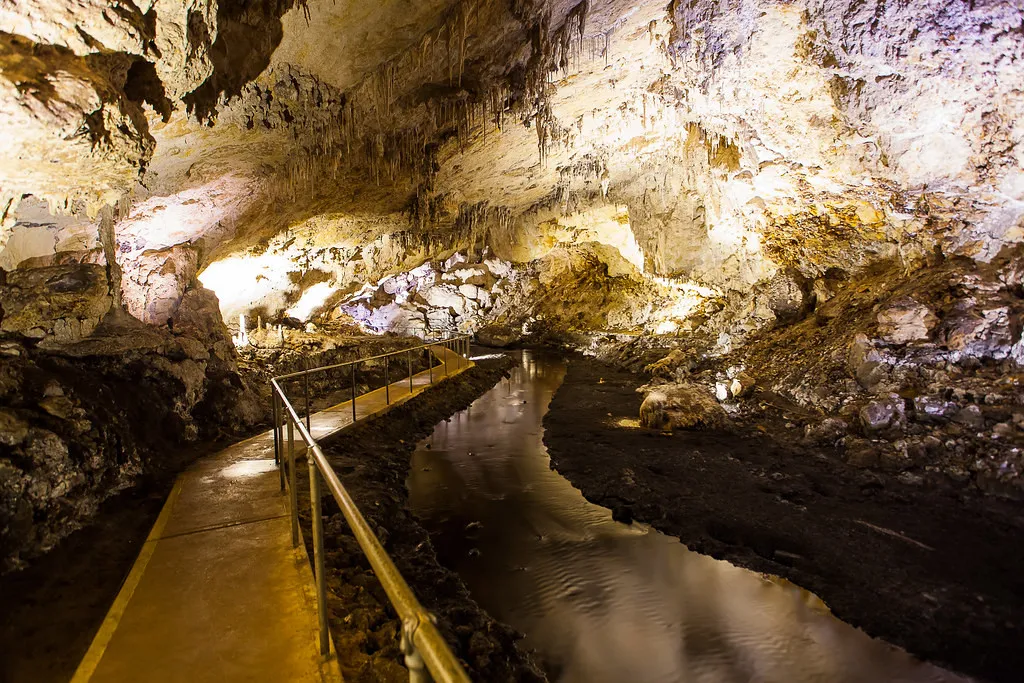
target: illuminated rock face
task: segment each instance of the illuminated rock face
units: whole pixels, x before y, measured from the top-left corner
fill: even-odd
[[[596,351],[624,337],[654,346],[686,340],[697,356],[728,359],[775,328],[805,320],[872,322],[856,369],[842,348],[842,372],[864,392],[887,386],[891,349],[940,342],[962,357],[1014,361],[1019,338],[1017,301],[993,284],[945,310],[916,291],[873,312],[847,316],[851,287],[879,267],[902,281],[941,258],[986,264],[1011,251],[1024,237],[1024,43],[1019,9],[1006,2],[802,0],[684,0],[464,0],[392,1],[294,0],[0,0],[0,263],[12,287],[46,268],[71,268],[100,277],[90,306],[102,301],[168,335],[197,281],[216,293],[222,318],[293,326],[352,318],[368,332],[409,330],[421,335],[468,329],[497,344],[527,339],[556,341]],[[88,341],[101,315],[91,310],[30,324],[4,318],[5,334]],[[31,286],[3,299],[22,312],[46,310],[49,294]],[[711,385],[731,397],[734,377],[724,371]],[[809,401],[795,377],[792,393]]]
[[[79,212],[123,196],[138,204],[168,206],[164,217],[122,206],[121,241],[159,242],[161,248],[203,240],[201,267],[298,224],[356,215],[388,216],[412,205],[414,220],[387,233],[434,230],[510,249],[528,262],[522,248],[550,233],[549,223],[578,224],[614,205],[628,214],[630,263],[640,257],[650,275],[687,277],[715,287],[747,292],[783,266],[813,278],[832,268],[851,269],[886,255],[912,259],[936,247],[988,257],[1019,237],[1024,174],[1021,169],[1019,13],[1005,3],[984,2],[965,7],[931,0],[909,6],[817,0],[790,3],[652,2],[528,2],[419,2],[411,11],[400,3],[307,2],[245,3],[174,0],[106,4],[36,0],[0,6],[0,31],[6,32],[4,113],[13,132],[0,178],[11,209],[25,192]],[[364,234],[339,229],[338,242],[360,245]],[[184,114],[188,108],[216,123],[210,128]]]
[[[14,131],[0,177],[10,210],[26,192],[79,214],[124,196],[115,229],[123,270],[145,270],[146,253],[187,243],[199,248],[198,271],[226,257],[236,260],[274,235],[328,228],[317,247],[356,250],[380,240],[426,244],[412,259],[375,252],[361,259],[372,278],[407,269],[460,248],[487,245],[500,257],[527,264],[556,244],[598,241],[650,276],[686,278],[723,291],[751,292],[783,267],[813,280],[833,268],[852,270],[885,256],[913,260],[937,248],[989,258],[1019,237],[1024,189],[1020,140],[1020,16],[1004,3],[915,3],[913,7],[817,0],[788,3],[655,2],[521,3],[420,2],[411,12],[392,3],[264,3],[248,8],[233,1],[120,2],[104,15],[102,4],[35,0],[0,7],[8,90],[0,107]],[[317,283],[279,280],[261,287],[285,309]],[[342,272],[326,259],[319,265],[335,292],[366,280],[354,271]],[[221,301],[231,302],[238,292],[221,289]],[[189,108],[213,126],[185,116]],[[7,225],[22,214],[8,210]],[[609,222],[624,226],[612,237]]]

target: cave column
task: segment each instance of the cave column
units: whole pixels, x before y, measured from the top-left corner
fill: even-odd
[[[117,260],[117,244],[114,223],[114,208],[108,205],[100,209],[99,220],[99,239],[107,265],[107,272],[113,306],[120,307],[122,303],[121,283],[122,279],[122,270]]]

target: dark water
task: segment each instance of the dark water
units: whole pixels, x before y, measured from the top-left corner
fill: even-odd
[[[609,510],[589,503],[568,481],[550,469],[541,420],[566,371],[558,357],[522,351],[512,375],[459,414],[442,423],[416,449],[408,482],[411,506],[434,537],[441,561],[461,575],[476,599],[493,616],[527,634],[523,645],[536,650],[553,680],[571,682],[804,682],[967,681],[915,659],[831,617],[818,599],[793,585],[691,552],[676,539],[639,524],[629,526],[613,521]]]

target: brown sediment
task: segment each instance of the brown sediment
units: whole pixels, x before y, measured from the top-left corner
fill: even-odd
[[[554,467],[580,489],[589,500],[612,509],[618,519],[644,521],[684,542],[691,549],[751,569],[783,577],[819,595],[837,617],[928,660],[993,681],[1017,681],[1024,662],[1024,587],[1019,570],[1024,564],[1024,520],[1018,504],[947,486],[911,486],[883,474],[849,467],[833,452],[773,438],[737,421],[729,430],[674,433],[670,436],[628,425],[639,414],[641,377],[589,359],[575,358],[545,417],[545,441]]]

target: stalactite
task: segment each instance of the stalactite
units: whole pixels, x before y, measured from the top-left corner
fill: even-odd
[[[475,0],[466,0],[455,7],[437,29],[427,33],[411,47],[385,63],[344,94],[310,76],[291,70],[279,74],[280,81],[294,89],[301,105],[283,111],[283,102],[271,97],[275,86],[251,86],[246,119],[269,128],[287,127],[305,151],[289,160],[273,192],[284,201],[325,191],[325,180],[335,181],[349,169],[363,168],[376,184],[407,180],[417,193],[411,202],[416,223],[423,229],[433,218],[429,200],[440,136],[451,133],[458,150],[465,150],[482,136],[507,129],[509,118],[536,126],[539,161],[546,165],[554,144],[568,145],[580,131],[580,122],[564,127],[558,123],[546,99],[551,75],[584,59],[609,58],[609,31],[586,38],[589,0],[583,0],[572,7],[558,29],[549,29],[551,18],[547,3],[536,0],[513,0],[509,9]],[[464,87],[478,42],[474,33],[485,19],[489,29],[496,16],[525,26],[531,37],[532,49],[514,86],[502,77],[485,84],[475,93],[455,89]],[[424,72],[442,79],[445,69],[453,92],[430,98],[418,111],[401,107],[414,83],[424,83]],[[468,218],[471,232],[480,219]],[[284,116],[297,116],[300,111],[302,119],[285,121]]]

